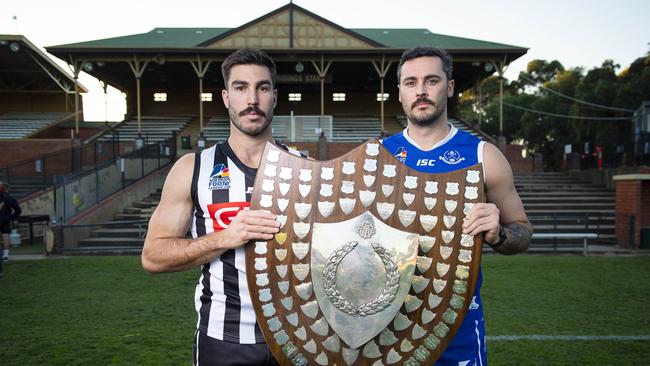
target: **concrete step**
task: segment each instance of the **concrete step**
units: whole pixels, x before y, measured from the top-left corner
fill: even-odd
[[[552,228],[556,226],[558,230],[566,228],[585,228],[585,219],[572,219],[566,218],[562,220],[558,219],[554,220],[550,218],[529,217],[529,220],[535,229],[544,230],[547,228]],[[615,226],[615,217],[608,217],[606,218],[592,218],[587,220],[588,228],[603,228],[611,226]]]
[[[533,238],[531,245],[551,245],[556,242],[560,245],[568,245],[572,243],[576,243],[582,245],[584,239],[578,238]],[[593,244],[603,242],[611,242],[616,239],[615,233],[600,233],[597,239],[588,239],[588,243]]]
[[[542,197],[540,196],[549,197],[554,197],[560,199],[567,197],[581,196],[596,197],[610,197],[615,198],[615,192],[611,191],[593,191],[583,195],[577,194],[576,192],[557,190],[559,191],[547,191],[543,192],[535,191],[522,191],[518,193],[520,197]]]
[[[80,240],[78,246],[83,248],[84,247],[142,247],[144,243],[144,238],[122,237],[93,237]]]
[[[115,219],[117,220],[124,221],[134,221],[149,220],[149,219],[151,215],[146,213],[142,214],[136,214],[120,213],[115,215]]]
[[[531,196],[527,195],[527,196],[520,197],[524,203],[528,202],[532,203],[539,202],[550,201],[555,202],[560,201],[565,202],[569,201],[580,202],[588,202],[611,203],[615,203],[616,198],[613,196],[594,196],[588,195],[580,196],[576,195],[558,196],[539,195]]]
[[[516,187],[518,191],[533,191],[537,192],[560,191],[596,192],[610,192],[614,193],[614,191],[604,189],[603,187],[597,186],[588,186],[572,184],[521,184],[515,183],[515,187]]]
[[[610,216],[615,214],[615,209],[603,209],[599,210],[589,209],[583,209],[561,210],[556,209],[548,208],[550,209],[540,208],[525,208],[527,215],[532,216],[547,216],[551,217],[555,214],[562,213],[568,213],[580,215],[580,214],[584,215],[586,213],[593,213],[597,212],[603,215],[610,215]]]
[[[140,200],[142,201],[137,201],[133,202],[132,207],[139,208],[148,208],[157,206],[158,202],[159,201],[150,201]]]
[[[615,229],[615,224],[604,224],[598,225],[590,223],[586,229],[584,224],[564,224],[555,226],[551,224],[533,224],[534,231],[537,233],[546,232],[573,232],[594,231],[598,230],[602,232],[605,231],[609,231],[613,232]]]
[[[109,221],[105,223],[106,227],[104,228],[137,228],[142,229],[147,227],[148,225],[148,220],[130,221],[112,220],[114,221]]]
[[[141,247],[118,246],[114,246],[104,247],[99,246],[95,247],[80,247],[64,251],[63,255],[141,255],[142,251]]]
[[[608,211],[615,212],[615,203],[592,203],[592,204],[564,202],[557,202],[555,203],[525,203],[524,207],[527,213],[536,212],[542,210],[551,214],[555,212],[596,212]]]
[[[111,229],[105,228],[103,229],[99,229],[92,232],[91,236],[97,238],[111,238],[115,237],[120,238],[135,238],[140,239],[145,237],[147,229],[141,228],[113,228]]]
[[[140,214],[144,211],[142,210],[148,210],[144,208],[132,207],[128,207],[124,209],[122,213],[129,214]]]

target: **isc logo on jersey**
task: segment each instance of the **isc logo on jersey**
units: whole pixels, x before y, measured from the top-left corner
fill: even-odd
[[[211,217],[213,221],[213,227],[215,231],[219,231],[224,229],[228,227],[232,220],[232,218],[236,216],[238,212],[250,208],[250,202],[226,202],[228,203],[210,204],[208,206],[208,210]]]
[[[435,159],[418,159],[416,163],[416,166],[435,166]]]
[[[210,190],[221,190],[230,188],[230,178],[229,169],[223,164],[217,164],[214,168],[210,176],[209,184],[208,186]]]

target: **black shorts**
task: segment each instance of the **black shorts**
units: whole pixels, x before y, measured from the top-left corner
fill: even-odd
[[[193,366],[279,366],[266,344],[241,344],[222,341],[208,336],[198,330],[195,334],[193,352]]]
[[[0,233],[5,234],[9,234],[11,233],[11,229],[10,220],[6,220],[8,221],[1,222],[0,225]]]

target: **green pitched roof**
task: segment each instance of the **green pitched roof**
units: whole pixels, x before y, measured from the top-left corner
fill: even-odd
[[[77,48],[182,48],[192,48],[199,44],[215,37],[231,29],[232,28],[156,28],[146,33],[136,34],[111,38],[95,40],[84,42],[54,46],[54,47]]]
[[[481,49],[485,50],[494,49],[520,49],[521,47],[479,40],[446,35],[433,33],[426,29],[385,29],[364,28],[360,29],[349,29],[382,44],[390,48],[409,48],[420,45],[432,45],[450,50],[457,49]]]
[[[193,48],[235,28],[156,28],[146,33],[124,36],[56,46],[52,48],[139,48],[143,49],[150,48]],[[426,29],[410,29],[364,28],[349,30],[384,45],[389,48],[405,49],[420,45],[432,45],[450,50],[461,49],[495,50],[522,49],[522,47],[433,33]]]

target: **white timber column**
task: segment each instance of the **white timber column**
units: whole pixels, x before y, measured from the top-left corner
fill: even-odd
[[[200,55],[196,54],[197,60],[195,61],[189,61],[193,68],[198,78],[199,82],[199,108],[200,130],[201,135],[204,129],[203,122],[203,102],[202,98],[203,90],[203,79],[208,70],[209,67],[212,62],[211,60],[204,62],[201,59]]]
[[[74,79],[75,105],[75,139],[79,134],[79,100],[78,79],[79,73],[81,72],[84,61],[78,61],[73,59],[75,58],[70,57],[70,64],[71,70],[73,74]]]
[[[322,127],[322,123],[324,116],[324,84],[325,78],[330,67],[332,63],[332,60],[325,63],[324,56],[325,55],[321,55],[320,63],[313,60],[311,62],[318,74],[320,79],[321,107],[319,122],[319,127],[322,134],[323,129]]]
[[[505,57],[497,62],[491,62],[497,71],[499,76],[499,135],[497,141],[499,149],[503,152],[505,152],[506,145],[506,141],[505,137],[503,133],[503,85],[504,75],[506,68],[506,57]]]
[[[385,56],[386,55],[382,55],[381,63],[378,64],[376,61],[371,61],[374,67],[380,78],[380,112],[381,130],[381,134],[383,138],[385,132],[384,115],[384,80],[387,73],[393,61],[386,63]]]
[[[138,135],[141,136],[141,89],[140,80],[150,60],[144,61],[139,61],[136,55],[133,56],[133,61],[127,61],[136,79],[136,95],[137,115]]]

